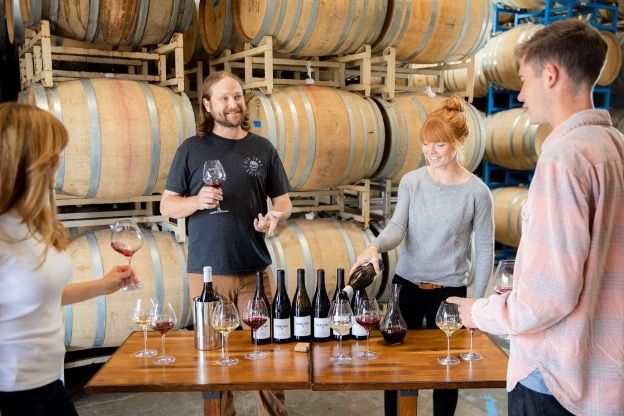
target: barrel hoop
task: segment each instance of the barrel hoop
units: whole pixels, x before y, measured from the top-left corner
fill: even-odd
[[[292,116],[294,133],[292,138],[293,142],[293,162],[290,167],[287,174],[289,178],[293,178],[298,164],[300,152],[300,127],[295,104],[292,96],[286,91],[284,91],[284,98]],[[279,105],[280,122],[280,129],[281,133],[280,142],[285,146],[286,141],[285,132],[286,130],[285,125],[285,121],[281,105]],[[303,180],[305,180],[304,176]]]
[[[158,115],[158,110],[152,93],[149,87],[146,83],[141,82],[139,84],[143,90],[146,102],[150,123],[151,149],[151,158],[150,173],[147,186],[144,192],[144,195],[151,195],[154,191],[160,166],[160,133]]]
[[[351,42],[339,49],[339,45],[335,48],[336,53],[347,53],[357,48],[363,43],[370,43],[369,39],[372,38],[371,33],[375,26],[378,12],[376,7],[372,7],[373,13],[372,23],[366,21],[367,12],[368,10],[369,2],[364,2],[364,3],[362,12],[359,17],[356,29],[351,33],[355,33],[351,38]],[[362,33],[368,23],[370,23],[368,30],[365,36],[361,42],[356,43],[359,37],[359,34]],[[376,39],[371,39],[373,41]]]
[[[183,7],[182,20],[180,23],[179,19],[180,13],[178,13],[178,20],[174,29],[175,32],[179,32],[183,33],[186,32],[192,23],[193,9],[199,14],[199,1],[182,0],[184,5]],[[199,50],[203,50],[203,45]],[[196,50],[199,48],[196,45]]]
[[[370,170],[366,173],[365,177],[369,177],[373,175],[379,166],[383,157],[384,152],[385,148],[385,129],[381,112],[378,108],[373,99],[369,98],[365,98],[368,103],[371,111],[373,112],[376,123],[375,124],[376,128],[375,131],[378,132],[377,143],[377,153],[370,167]]]
[[[470,18],[472,6],[472,0],[466,0],[466,7],[462,27],[459,35],[457,39],[455,44],[447,54],[445,59],[454,59],[454,55],[462,44],[465,39],[465,36],[470,25],[472,23]],[[456,58],[457,59],[464,59],[467,55],[463,55]]]
[[[171,89],[167,88],[167,92],[168,91],[174,104],[173,108],[175,112],[177,123],[176,122],[177,128],[178,143],[181,144],[185,139],[184,131],[183,126],[182,111],[178,103],[178,97]],[[200,102],[200,106],[204,104]]]
[[[95,336],[93,348],[99,348],[103,346],[106,332],[106,296],[102,295],[96,297],[96,319]],[[104,270],[98,243],[95,233],[89,232],[85,234],[91,256],[92,267],[94,280],[99,280],[103,278],[104,274]]]
[[[13,25],[13,43],[17,45],[22,45],[25,41],[25,28],[23,23],[21,9],[20,4],[20,0],[7,0],[11,5],[10,1],[14,5],[11,7],[12,11]]]
[[[466,56],[474,56],[477,52],[483,48],[488,39],[488,33],[490,33],[492,24],[492,9],[489,1],[483,1],[483,6],[484,18],[483,18],[480,32],[478,36],[478,41],[473,46],[466,54]]]
[[[63,120],[62,108],[60,99],[57,88],[55,87],[49,90],[49,98],[51,106],[51,112],[58,120],[62,122]],[[61,190],[64,182],[65,168],[65,149],[63,149],[60,154],[60,161],[59,166],[56,173],[56,189],[59,193]]]
[[[485,140],[482,140],[485,136],[486,133],[483,121],[479,116],[477,112],[467,108],[464,112],[469,118],[473,120],[473,123],[477,131],[473,131],[473,136],[477,146],[477,153],[475,156],[474,162],[468,167],[466,167],[468,170],[473,171],[477,168],[481,161],[483,157],[485,150]]]
[[[273,31],[274,35],[273,37],[274,47],[278,47],[279,46],[278,42],[276,38],[278,37],[284,23],[287,7],[283,5],[279,7],[279,11],[278,20]],[[276,282],[276,288],[277,286],[277,280]],[[260,39],[258,42],[262,41]],[[276,1],[274,0],[269,0],[272,1]],[[277,276],[274,277],[277,278]]]
[[[525,154],[530,155],[530,159],[532,163],[536,163],[538,157],[536,145],[537,138],[539,130],[540,125],[531,125],[530,121],[527,116],[527,121],[526,121],[528,125],[524,134],[528,134],[529,136],[528,140],[523,140],[523,144],[525,145]]]
[[[176,27],[177,22],[180,9],[180,0],[173,0],[171,15],[168,27],[166,32],[164,36],[159,43],[163,43],[168,42],[171,38],[173,34]]]
[[[38,27],[41,19],[42,9],[42,5],[41,0],[30,0],[30,4],[28,26],[30,28],[34,28]]]
[[[520,190],[514,195],[509,206],[507,210],[507,234],[510,240],[512,240],[512,236],[511,232],[513,228],[512,227],[512,212],[524,194],[524,190]],[[516,222],[516,226],[521,226],[521,219],[522,215],[518,215]],[[521,205],[520,210],[521,214],[522,207]],[[521,232],[520,228],[517,229]]]
[[[366,177],[365,173],[366,169],[365,163],[366,161],[366,154],[368,151],[368,149],[371,145],[371,139],[368,133],[368,127],[365,109],[365,106],[360,105],[356,104],[352,107],[348,108],[348,111],[353,111],[353,108],[357,108],[360,116],[360,125],[362,129],[363,134],[361,136],[362,144],[361,142],[361,147],[364,153],[359,158],[359,163],[357,169],[353,173],[357,175],[355,179]],[[352,152],[354,156],[357,149],[357,145],[352,147]],[[355,94],[351,96],[355,99]],[[353,94],[352,92],[347,94]]]
[[[264,18],[260,28],[256,36],[250,43],[254,45],[258,45],[262,40],[264,36],[267,36],[275,13],[276,5],[276,0],[268,0],[266,4],[266,13],[264,14]],[[280,10],[280,18],[278,24],[281,26],[284,14],[286,7],[281,5]],[[277,28],[274,32],[275,36],[278,32]]]
[[[356,145],[357,140],[356,136],[356,132],[355,119],[352,108],[349,104],[349,101],[344,92],[339,90],[336,90],[342,101],[347,112],[348,117],[349,121],[350,135],[349,140],[350,144],[349,147],[347,164],[346,165],[341,176],[335,184],[338,185],[342,184],[345,179],[348,178],[352,168],[357,148]],[[360,157],[360,162],[364,161],[364,157]]]
[[[357,257],[354,248],[353,243],[347,231],[344,227],[343,223],[339,221],[333,222],[336,224],[339,231],[347,249],[349,264],[355,264]]]
[[[273,146],[277,148],[277,129],[275,121],[276,120],[272,105],[270,100],[262,93],[260,93],[255,96],[260,102],[266,116],[265,118],[267,125],[269,140],[273,145]],[[284,160],[285,145],[284,140],[281,140],[279,147],[278,153]]]
[[[377,7],[373,7],[374,14],[372,19],[373,23],[369,25],[369,29],[364,40],[364,44],[370,44],[374,42],[378,39],[380,34],[383,27],[383,21],[377,24],[378,19],[383,20],[386,16],[388,5],[386,1],[382,1],[380,6],[378,3]],[[366,19],[362,18],[362,24],[367,24]],[[368,6],[368,2],[366,2],[366,7]]]
[[[320,2],[314,1],[311,5],[311,14],[308,20],[308,24],[305,32],[299,44],[291,53],[295,55],[307,45],[314,31],[318,17],[319,7]]]
[[[415,105],[418,111],[420,118],[423,124],[427,118],[427,114],[425,109],[421,102],[414,96],[410,96],[409,100]],[[420,162],[419,167],[425,166],[426,162],[424,154],[422,154]],[[403,162],[407,156],[407,141],[406,139],[405,149],[402,151],[403,155]],[[407,133],[407,121],[405,121],[405,130]]]
[[[181,319],[178,326],[183,327],[190,323],[190,316],[188,282],[188,277],[186,267],[186,262],[183,250],[182,250],[181,246],[177,241],[173,233],[170,232],[168,233],[175,246],[175,251],[177,255],[180,273],[180,276],[182,276],[182,291],[183,295],[182,306]]]
[[[98,27],[99,11],[99,0],[91,0],[89,8],[89,15],[87,28],[85,36],[83,40],[88,42],[92,42],[95,38],[97,31]]]
[[[492,42],[493,42],[491,51],[489,55],[488,64],[487,68],[491,82],[499,87],[503,85],[502,76],[499,71],[499,67],[498,62],[496,58],[497,53],[496,53],[498,49],[503,47],[503,36],[500,34],[493,38]]]
[[[306,118],[308,123],[309,145],[308,149],[312,149],[312,153],[308,152],[303,174],[300,183],[295,186],[302,186],[306,182],[310,175],[316,155],[316,134],[315,117],[312,106],[307,96],[301,88],[298,88],[294,90],[300,97],[304,106]]]
[[[488,140],[485,141],[489,144],[485,147],[488,149],[488,160],[492,162],[496,162],[496,153],[494,143],[495,145],[495,136],[498,129],[498,125],[502,118],[503,114],[497,114],[489,117],[488,126],[489,124],[489,133]]]
[[[184,93],[180,93],[179,96],[181,99],[183,108],[186,118],[187,128],[183,136],[182,140],[187,137],[194,136],[196,133],[196,122],[194,117],[193,106],[188,96]]]
[[[398,164],[390,162],[396,159],[398,151],[398,146],[393,142],[396,140],[401,140],[401,134],[397,131],[399,128],[399,122],[397,116],[397,111],[390,105],[382,101],[380,103],[385,109],[385,114],[386,114],[391,127],[390,136],[391,143],[389,156],[383,170],[380,172],[379,176],[386,179],[392,177],[394,168]]]
[[[150,253],[150,258],[154,275],[154,286],[156,299],[159,304],[163,303],[165,299],[164,294],[165,296],[163,273],[157,244],[153,236],[149,230],[143,230],[143,235]]]
[[[403,166],[407,157],[409,144],[409,124],[406,118],[404,113],[400,107],[399,109],[398,116],[401,127],[401,131],[405,132],[404,140],[400,140],[400,148],[398,149],[398,153],[399,159],[396,164],[397,170],[395,171],[395,175],[399,173]]]
[[[87,198],[93,198],[96,196],[100,181],[102,152],[101,145],[101,130],[99,120],[99,114],[96,94],[90,80],[82,78],[80,81],[83,87],[85,94],[89,120],[89,126],[91,134],[91,158],[92,165],[88,189],[85,196]]]
[[[232,5],[231,0],[225,0],[226,4],[225,9],[225,15],[224,26],[222,36],[219,44],[215,52],[215,56],[219,55],[227,48],[231,38],[232,38],[233,26],[233,18]],[[213,2],[213,7],[218,6],[218,3]]]
[[[333,55],[339,53],[338,51],[343,47],[346,40],[351,30],[355,16],[356,2],[351,1],[347,18],[347,22],[343,29],[341,34],[339,38],[334,47],[328,55]],[[356,34],[359,34],[361,29],[361,24]],[[357,38],[357,35],[352,37]],[[344,48],[343,51],[348,49]],[[351,44],[353,44],[353,38]],[[367,2],[365,2],[366,7]]]
[[[513,144],[513,139],[517,129],[518,129],[519,124],[521,117],[517,116],[516,116],[512,122],[512,126],[510,130],[509,138],[508,142],[510,153],[512,160],[517,160],[522,155],[516,155],[516,153]]]
[[[49,18],[52,30],[54,28],[58,19],[58,17],[59,3],[58,5],[59,0],[49,0],[50,3]]]
[[[402,15],[402,10],[403,2],[394,2],[394,10],[392,16],[386,18],[390,20],[391,24],[386,33],[379,46],[379,49],[384,49],[390,45],[393,45],[397,33],[401,15]]]
[[[305,265],[306,274],[308,277],[307,287],[313,287],[314,268],[314,264],[309,245],[306,238],[298,224],[290,222],[292,223],[287,223],[299,241],[304,259]]]
[[[134,34],[131,42],[131,46],[135,47],[140,45],[143,39],[148,17],[149,5],[149,0],[141,0],[140,2],[138,16]]]
[[[437,21],[439,5],[438,0],[432,0],[431,5],[432,9],[426,32],[419,44],[414,50],[414,51],[407,59],[408,62],[414,60],[417,55],[421,53],[430,41]],[[410,9],[411,11],[411,4]]]
[[[296,30],[301,19],[302,9],[302,0],[296,0],[296,5],[295,14],[293,18],[294,24],[291,25],[290,30],[286,37],[284,42],[280,44],[288,46],[292,40],[296,32]],[[292,7],[292,4],[289,6]]]

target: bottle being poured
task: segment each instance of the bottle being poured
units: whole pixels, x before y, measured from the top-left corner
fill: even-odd
[[[369,261],[362,264],[355,268],[350,275],[348,283],[342,290],[347,296],[351,296],[353,292],[360,289],[364,289],[371,285],[377,276],[381,275],[384,269],[383,261],[379,260],[378,264],[379,268],[379,272],[376,271],[373,263]]]

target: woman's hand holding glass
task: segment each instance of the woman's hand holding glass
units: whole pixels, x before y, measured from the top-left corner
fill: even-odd
[[[111,247],[119,253],[128,258],[128,266],[130,266],[133,254],[142,247],[144,238],[139,227],[136,223],[129,221],[119,221],[113,225],[111,232]],[[144,286],[140,283],[130,284],[122,288],[123,291],[129,290],[140,289]]]

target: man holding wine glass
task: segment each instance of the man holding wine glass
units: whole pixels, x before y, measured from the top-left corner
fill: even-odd
[[[509,415],[624,415],[624,232],[624,136],[612,125],[608,111],[594,109],[592,93],[607,53],[607,45],[598,31],[582,21],[568,20],[554,23],[542,29],[515,50],[520,62],[519,74],[523,83],[518,99],[526,105],[531,123],[552,125],[553,130],[544,142],[522,215],[522,235],[513,272],[513,290],[478,300],[452,297],[448,301],[458,303],[463,323],[493,333],[510,335],[510,354],[507,381]]]
[[[213,266],[213,287],[221,296],[234,302],[239,311],[243,311],[248,300],[254,297],[256,282],[256,271],[266,269],[271,260],[264,238],[272,235],[278,221],[287,219],[291,211],[288,179],[276,149],[268,140],[249,132],[249,126],[241,81],[229,72],[216,72],[206,78],[202,87],[198,135],[187,139],[179,148],[173,161],[161,203],[161,213],[166,216],[179,219],[188,217],[189,248],[188,265],[190,299],[200,294],[202,287],[202,271],[204,266]],[[283,393],[268,392],[259,392],[260,414],[287,415],[283,400]],[[221,404],[225,415],[234,414],[234,408],[231,393],[225,393]],[[271,282],[267,281],[267,293],[273,293]],[[267,198],[271,198],[273,207],[268,211]]]

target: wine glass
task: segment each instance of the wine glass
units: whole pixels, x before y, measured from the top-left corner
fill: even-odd
[[[111,247],[119,253],[128,258],[128,265],[131,266],[132,255],[142,247],[144,238],[140,229],[136,223],[129,221],[119,221],[113,225],[111,233]],[[122,291],[140,289],[144,286],[140,284],[131,284],[123,287]]]
[[[378,325],[381,319],[379,305],[374,297],[368,297],[366,298],[360,298],[360,299],[356,307],[356,314],[355,319],[357,323],[364,327],[367,332],[367,351],[361,352],[358,357],[362,359],[374,359],[378,357],[378,354],[369,350],[369,341],[371,329]]]
[[[155,364],[164,365],[175,362],[175,357],[166,355],[165,344],[165,334],[175,326],[177,321],[174,309],[170,302],[161,302],[163,303],[154,302],[150,312],[150,324],[151,328],[161,333],[162,347],[161,355],[154,361]]]
[[[332,302],[329,312],[330,323],[330,328],[339,334],[339,341],[336,355],[335,355],[330,358],[330,362],[335,363],[342,364],[350,362],[352,360],[350,356],[341,354],[342,336],[348,334],[350,329],[352,326],[352,318],[353,314],[348,300],[344,299],[337,299]]]
[[[250,327],[254,333],[253,339],[255,339],[255,350],[246,354],[245,357],[251,360],[257,360],[267,358],[267,353],[258,350],[258,340],[256,335],[257,329],[266,323],[269,317],[268,308],[263,298],[253,298],[248,301],[243,312],[243,322]]]
[[[223,366],[228,366],[237,364],[238,360],[232,357],[228,357],[228,344],[227,340],[229,333],[235,330],[240,324],[240,319],[236,307],[234,303],[225,299],[222,299],[215,305],[211,319],[211,323],[216,330],[222,334],[224,339],[221,359],[216,361],[217,364]]]
[[[151,357],[157,355],[157,350],[147,348],[147,330],[150,325],[150,311],[154,303],[152,299],[138,297],[134,304],[131,317],[134,323],[138,324],[143,331],[144,339],[144,349],[135,353],[135,357],[142,358]]]
[[[495,272],[494,285],[494,289],[497,294],[502,294],[507,293],[512,291],[513,285],[513,277],[515,260],[500,260],[498,264],[497,268]]]
[[[221,188],[226,179],[226,173],[220,161],[218,160],[209,160],[205,161],[203,171],[203,180],[206,185],[216,188]],[[229,210],[222,210],[220,207],[219,201],[216,201],[217,208],[209,214],[213,214],[224,213],[229,212]]]
[[[447,337],[447,356],[438,359],[438,362],[443,365],[455,365],[459,363],[459,359],[450,355],[450,338],[453,333],[462,327],[462,325],[459,314],[458,305],[444,301],[442,301],[436,315],[436,325],[446,333]]]
[[[470,336],[470,348],[469,352],[461,353],[460,356],[463,360],[468,361],[475,361],[483,359],[483,358],[482,354],[473,351],[473,334],[475,329],[474,328],[470,328],[466,327],[469,332]]]

